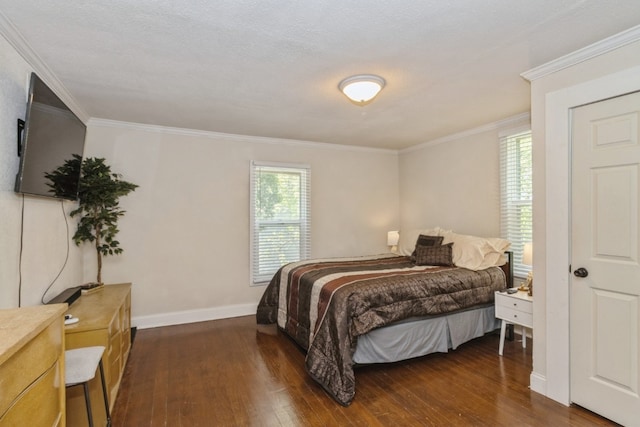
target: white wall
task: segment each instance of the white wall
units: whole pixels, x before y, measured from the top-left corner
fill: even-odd
[[[401,229],[427,228],[438,226],[465,234],[484,236],[500,236],[500,178],[499,155],[499,132],[529,124],[529,114],[523,114],[511,118],[404,150],[400,153],[400,179]]]
[[[104,260],[103,279],[106,283],[133,282],[133,324],[144,327],[255,313],[255,307],[265,287],[249,287],[249,177],[251,160],[311,164],[312,257],[359,255],[387,252],[386,232],[399,226],[398,156],[395,151],[365,149],[198,132],[96,120],[89,123],[85,156],[106,158],[114,171],[122,174],[124,179],[141,186],[121,201],[127,213],[121,220],[118,238],[124,250],[122,256],[108,257]],[[85,258],[85,280],[91,280],[95,275],[93,254]]]
[[[74,207],[73,203],[26,196],[24,200],[24,222],[21,218],[22,214],[23,199],[13,191],[19,160],[17,156],[17,118],[25,119],[28,81],[32,68],[4,38],[0,36],[0,308],[18,308],[20,280],[22,281],[21,306],[38,305],[46,289],[53,281],[64,264],[69,238],[73,233],[73,228],[67,233],[63,208],[67,213]],[[82,261],[80,249],[70,244],[70,255],[65,268],[46,296],[46,301],[68,287],[80,284],[82,277]],[[24,228],[22,255],[22,279],[20,279],[20,254],[21,228]]]
[[[570,403],[569,375],[569,287],[570,277],[568,270],[570,249],[569,192],[569,163],[570,155],[568,110],[573,107],[633,91],[640,90],[640,42],[635,42],[599,55],[591,54],[599,46],[606,48],[613,43],[609,40],[577,54],[582,55],[589,54],[591,58],[572,66],[565,67],[568,60],[558,60],[561,70],[537,77],[532,78],[532,106],[534,201],[534,273],[535,277],[533,371],[531,378],[531,388],[565,404]]]

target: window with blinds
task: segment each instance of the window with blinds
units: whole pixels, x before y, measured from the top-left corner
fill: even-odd
[[[307,259],[310,253],[310,167],[305,165],[288,165],[252,162],[251,171],[251,285],[267,283],[281,266],[287,263]]]
[[[502,237],[507,239],[512,243],[511,248],[513,252],[514,268],[514,276],[525,278],[532,267],[523,263],[524,244],[532,241],[532,142],[531,131],[521,129],[500,135],[500,169],[501,191],[501,229]]]

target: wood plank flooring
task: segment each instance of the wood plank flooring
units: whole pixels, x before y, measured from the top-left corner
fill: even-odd
[[[610,426],[615,424],[579,407],[566,407],[528,389],[531,366],[531,341],[525,351],[517,341],[505,343],[504,357],[497,356],[499,335],[490,334],[466,344],[446,354],[434,354],[401,363],[360,367],[356,369],[356,396],[350,407],[343,407],[330,398],[304,371],[304,353],[288,338],[273,328],[257,327],[254,316],[142,330],[137,333],[112,416],[114,427],[177,426],[462,426]]]

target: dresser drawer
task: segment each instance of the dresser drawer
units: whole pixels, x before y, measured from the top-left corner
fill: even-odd
[[[526,312],[517,310],[509,307],[505,307],[500,305],[496,305],[496,317],[505,320],[509,322],[514,323],[531,328],[533,324],[533,317],[531,313]]]
[[[37,379],[40,375],[52,366],[61,353],[62,345],[62,319],[52,323],[21,349],[11,358],[7,362],[0,366],[0,416],[4,413],[18,395]]]
[[[62,417],[62,403],[60,397],[59,387],[65,387],[60,382],[60,361],[56,361],[47,371],[25,390],[17,398],[0,419],[0,426],[58,426]]]

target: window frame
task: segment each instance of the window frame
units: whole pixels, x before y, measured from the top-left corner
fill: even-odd
[[[300,218],[296,220],[277,220],[277,224],[298,224],[300,228],[299,247],[300,259],[295,261],[309,259],[311,249],[311,167],[307,164],[272,162],[252,161],[250,168],[250,270],[250,286],[262,286],[268,284],[275,271],[262,273],[258,271],[257,256],[260,250],[257,236],[260,221],[256,216],[256,207],[257,195],[256,191],[257,175],[261,169],[300,174],[301,181],[300,190]],[[263,224],[269,224],[268,220]]]

